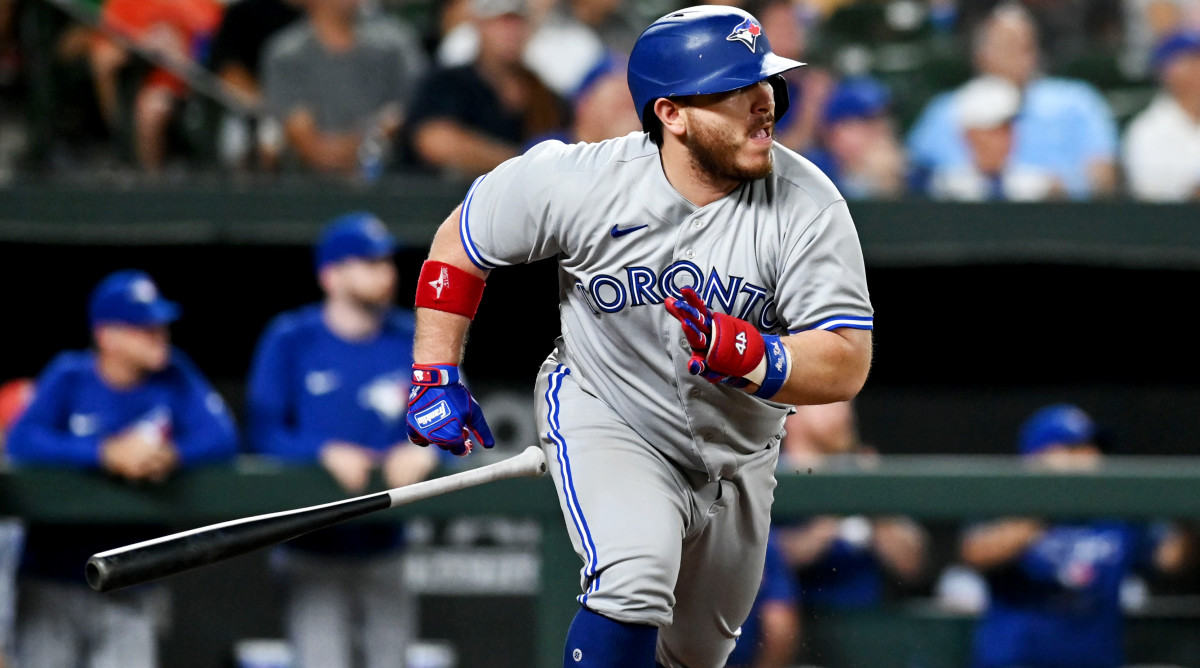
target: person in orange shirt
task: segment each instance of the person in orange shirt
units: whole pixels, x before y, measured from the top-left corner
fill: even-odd
[[[200,62],[208,40],[219,25],[224,5],[218,0],[103,0],[100,21],[101,30],[91,44],[90,59],[99,107],[110,128],[120,137],[125,129],[132,134],[132,145],[138,165],[148,173],[158,173],[166,160],[172,121],[176,118],[180,104],[189,92],[185,82],[166,68],[149,66],[144,73],[130,68],[137,63],[122,42],[122,37],[166,59],[181,62]],[[129,72],[135,74],[136,90],[133,94],[132,117],[126,118],[127,108],[122,99],[122,86]]]

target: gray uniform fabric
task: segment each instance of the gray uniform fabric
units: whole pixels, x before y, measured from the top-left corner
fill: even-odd
[[[363,559],[305,554],[293,550],[277,552],[273,557],[288,581],[288,603],[285,610],[285,624],[294,654],[295,668],[405,668],[406,649],[416,636],[418,608],[417,597],[403,584],[403,556],[393,554]]]
[[[463,201],[460,231],[465,251],[483,269],[555,257],[559,263],[561,337],[539,375],[536,398],[539,427],[575,547],[583,560],[581,603],[614,619],[660,626],[658,660],[666,666],[719,667],[732,647],[736,628],[748,613],[760,580],[774,484],[773,472],[788,407],[687,374],[690,351],[679,324],[661,304],[685,287],[694,287],[714,309],[747,320],[769,334],[873,325],[859,241],[845,202],[830,181],[808,161],[776,144],[773,176],[745,183],[717,202],[698,209],[673,189],[662,171],[658,149],[642,132],[595,144],[544,143],[477,180]]]
[[[24,542],[24,527],[20,520],[15,518],[0,518],[0,665],[6,660],[11,662],[14,655],[13,650],[17,595],[16,579]]]
[[[330,53],[317,39],[309,21],[299,21],[282,30],[267,43],[264,55],[264,89],[268,110],[281,121],[297,110],[305,109],[312,113],[319,129],[325,132],[346,132],[364,129],[381,109],[390,104],[406,108],[416,81],[428,67],[427,58],[420,47],[420,40],[413,30],[399,21],[380,16],[358,22],[356,30],[356,45],[345,53]]]

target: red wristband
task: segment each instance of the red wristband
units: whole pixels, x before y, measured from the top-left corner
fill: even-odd
[[[483,279],[450,264],[438,261],[428,260],[423,263],[416,291],[415,306],[457,314],[473,320],[481,299],[485,283]]]

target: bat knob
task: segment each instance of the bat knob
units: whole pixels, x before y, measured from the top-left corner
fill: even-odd
[[[88,561],[85,568],[85,574],[88,585],[94,590],[98,592],[103,592],[109,589],[108,583],[109,575],[106,561],[93,555]]]

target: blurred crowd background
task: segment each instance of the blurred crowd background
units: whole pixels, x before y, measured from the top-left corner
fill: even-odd
[[[53,178],[190,181],[200,177],[267,179],[299,174],[371,182],[385,174],[420,172],[468,180],[541,140],[594,141],[638,129],[624,79],[624,59],[642,27],[682,3],[652,0],[0,0],[0,182]],[[1183,0],[742,0],[737,3],[760,18],[775,51],[809,65],[788,75],[795,105],[777,128],[778,141],[818,163],[852,199],[1034,200],[1124,198],[1177,202],[1196,198],[1200,176],[1200,1]]]

